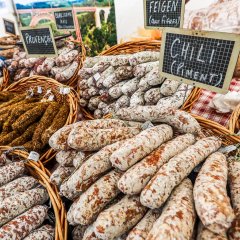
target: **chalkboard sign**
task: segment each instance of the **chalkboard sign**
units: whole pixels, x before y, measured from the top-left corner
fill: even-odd
[[[56,23],[57,29],[62,30],[73,30],[75,29],[74,22],[73,11],[71,10],[67,10],[63,11],[58,11],[54,12],[55,21]]]
[[[240,49],[240,39],[238,35],[225,33],[213,32],[197,31],[171,28],[167,28],[163,31],[160,61],[160,75],[174,80],[178,80],[196,86],[217,92],[224,93],[228,91],[229,87],[237,61]]]
[[[184,19],[185,4],[185,0],[144,0],[144,8],[145,24],[145,28],[149,29],[156,28],[171,27],[178,28],[182,28]]]
[[[6,33],[16,35],[15,25],[14,22],[6,19],[3,19],[4,27],[5,27],[5,31]]]
[[[52,31],[50,27],[48,26],[44,26],[42,27],[32,28],[26,27],[28,28],[21,28],[21,35],[23,43],[25,50],[30,57],[52,57],[57,56],[57,51]]]

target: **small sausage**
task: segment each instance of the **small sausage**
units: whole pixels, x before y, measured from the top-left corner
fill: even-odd
[[[51,174],[50,181],[52,183],[59,187],[65,179],[69,177],[73,172],[75,169],[74,167],[70,167],[58,166],[56,170]]]
[[[102,211],[107,204],[117,196],[120,191],[117,187],[117,183],[121,176],[121,173],[117,173],[116,171],[111,171],[111,172],[107,174],[101,178],[90,187],[87,191],[83,193],[77,201],[77,202],[74,206],[74,222],[78,224],[84,225],[88,225],[92,223],[96,218],[98,214]]]
[[[184,150],[191,145],[195,143],[195,137],[191,134],[187,134],[185,135],[179,136],[172,140],[162,145],[141,161],[133,166],[126,172],[122,176],[118,183],[119,188],[123,193],[131,195],[138,194],[142,191],[147,184],[163,164],[165,164],[170,159]]]
[[[122,90],[122,86],[128,81],[123,81],[117,84],[111,88],[109,90],[109,95],[114,99],[118,99],[123,94]]]
[[[113,166],[123,171],[125,171],[136,163],[140,160],[145,157],[158,147],[163,143],[171,139],[173,135],[173,131],[171,127],[163,124],[158,126],[147,129],[141,132],[141,133],[134,137],[125,141],[122,146],[111,155],[110,160]]]
[[[171,79],[166,79],[163,83],[160,89],[162,95],[167,96],[171,96],[176,92],[178,88],[181,83],[180,81],[170,80]]]
[[[115,105],[115,109],[116,111],[122,108],[128,107],[130,104],[130,97],[129,97],[125,95],[121,96],[116,102]]]
[[[222,153],[217,152],[208,157],[201,170],[200,171],[196,180],[193,193],[194,193],[194,197],[196,209],[197,213],[203,224],[207,228],[211,231],[220,235],[225,233],[230,227],[235,217],[233,210],[230,203],[230,199],[228,197],[226,188],[227,184],[228,168],[226,158]],[[221,199],[221,201],[218,200]]]
[[[161,210],[149,210],[139,223],[131,230],[126,239],[127,240],[145,240],[147,237],[155,222],[159,217],[161,213]]]
[[[20,240],[27,236],[30,232],[39,227],[43,222],[47,216],[47,212],[48,208],[49,207],[38,205],[20,215],[0,228],[0,236],[1,240],[10,240],[8,239]]]
[[[90,225],[86,230],[82,239],[83,240],[100,240],[96,235],[94,231],[94,229],[93,225]]]
[[[240,211],[240,195],[239,191],[240,185],[240,162],[238,161],[233,157],[228,159],[229,165],[228,163],[229,169],[229,183],[231,194],[231,200],[233,207],[235,213],[237,217],[236,218],[232,224],[232,225],[229,231],[229,239],[232,240],[239,240],[240,238],[240,217],[239,219]]]
[[[21,192],[24,192],[32,188],[38,184],[38,181],[34,178],[30,176],[25,176],[16,179],[0,187],[0,201],[1,201],[6,198],[14,195]]]
[[[130,96],[135,92],[136,92],[138,88],[139,80],[138,78],[134,78],[130,80],[129,80],[125,83],[124,84],[121,89],[123,94],[128,95],[126,96]]]
[[[102,148],[107,145],[111,144],[118,141],[130,138],[136,135],[140,132],[140,129],[136,128],[129,128],[127,127],[115,129],[116,128],[110,129],[101,129],[83,128],[79,127],[81,128],[74,128],[70,133],[68,137],[68,146],[69,146],[74,149],[82,151],[96,151]]]
[[[135,66],[142,63],[158,61],[160,56],[159,52],[145,51],[141,52],[139,52],[132,55],[130,55],[129,60],[129,62],[131,66]]]
[[[150,72],[146,74],[145,78],[149,79],[148,80],[148,84],[151,86],[156,86],[162,84],[165,80],[167,78],[160,76],[159,70],[159,66],[155,66]]]
[[[78,128],[82,127],[85,128],[102,129],[124,127],[126,126],[125,122],[120,120],[114,119],[97,119],[99,120],[85,121],[77,122],[77,123],[66,126],[60,129],[54,133],[51,137],[49,141],[49,144],[53,149],[58,150],[65,150],[65,151],[70,149],[68,145],[67,144],[67,140],[70,133],[74,128]]]
[[[115,75],[117,79],[121,80],[125,80],[130,79],[134,77],[133,72],[133,67],[131,66],[122,66],[118,67],[115,71]]]
[[[86,230],[88,227],[89,226],[83,226],[79,225],[75,227],[74,228],[72,232],[72,239],[74,240],[78,240],[83,239],[84,234]]]
[[[125,233],[138,223],[145,214],[147,209],[140,204],[139,197],[135,196],[129,197],[131,196],[125,196],[124,198],[114,205],[103,211],[99,215],[97,219],[94,224],[94,231],[97,237],[104,240],[111,240],[115,238],[120,236]]]
[[[101,100],[100,96],[94,96],[96,97],[92,97],[89,101],[88,106],[89,110],[93,111],[97,109],[99,104],[101,101]]]
[[[149,90],[144,94],[144,98],[146,105],[156,105],[157,103],[162,97],[160,90],[160,88],[153,88]]]
[[[134,67],[133,72],[134,76],[137,77],[142,77],[148,73],[156,67],[159,67],[159,61],[155,61],[157,62],[149,62],[140,64]]]
[[[61,195],[62,195],[70,199],[72,199],[80,195],[82,191],[82,188],[84,188],[86,182],[92,179],[97,179],[103,174],[112,168],[111,163],[109,159],[112,153],[119,148],[122,144],[122,142],[118,142],[113,144],[105,147],[98,152],[88,158],[74,174],[61,186],[60,191]]]
[[[0,168],[0,186],[2,186],[8,183],[16,178],[20,176],[24,173],[25,169],[25,166],[23,162],[12,162],[14,163],[10,163]]]
[[[103,73],[99,74],[101,73],[96,73],[98,74],[94,75],[95,82],[96,80],[96,85],[98,88],[102,88],[106,85],[108,84],[106,83],[107,81],[106,79],[113,75],[115,70],[111,65],[110,67],[106,69]]]
[[[165,206],[159,219],[154,223],[153,227],[145,240],[173,240],[171,239],[177,240],[190,239],[193,233],[194,226],[196,218],[196,215],[194,207],[193,192],[192,194],[193,189],[192,182],[188,179],[186,179],[174,190]]]
[[[145,104],[144,95],[145,93],[143,91],[139,90],[137,91],[131,96],[130,103],[130,107],[141,106],[143,106]]]
[[[177,129],[178,129],[179,132],[184,133],[188,133],[197,134],[201,133],[201,128],[197,120],[188,113],[180,110],[178,110],[171,108],[161,108],[158,106],[137,106],[135,107],[130,107],[121,109],[116,112],[116,116],[121,119],[124,120],[131,121],[146,122],[146,121],[167,123],[168,124]]]
[[[34,206],[43,204],[47,201],[49,197],[47,192],[45,189],[35,188],[36,189],[28,190],[26,191],[4,199],[0,204],[0,226],[4,225],[5,224],[11,220]]]
[[[200,222],[198,226],[198,234],[196,240],[228,240],[226,233],[222,235],[217,234],[212,232],[203,226],[204,225]]]
[[[50,225],[45,225],[37,229],[32,232],[26,237],[22,240],[52,240],[54,239],[55,231],[54,227],[53,227]]]
[[[129,65],[129,57],[132,55],[116,55],[111,62],[111,65],[115,67],[124,66]]]
[[[72,167],[73,165],[73,160],[76,156],[78,152],[79,151],[74,150],[71,150],[67,151],[61,151],[57,153],[55,159],[56,157],[56,161],[60,164],[59,165],[67,167]]]
[[[204,138],[198,141],[193,145],[189,147],[182,152],[171,159],[164,165],[160,169],[147,185],[142,192],[140,198],[143,205],[153,209],[161,207],[170,195],[172,191],[175,187],[181,183],[181,181],[189,175],[193,169],[212,153],[216,151],[220,148],[221,144],[221,140],[215,137],[207,137],[209,138]]]
[[[83,152],[79,151],[73,160],[73,162],[72,162],[74,167],[76,168],[74,169],[78,169],[83,163],[86,159],[86,154]]]

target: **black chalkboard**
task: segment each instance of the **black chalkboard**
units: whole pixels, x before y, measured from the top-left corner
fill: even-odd
[[[46,56],[56,56],[57,52],[51,28],[49,27],[42,27],[40,28],[22,28],[21,30],[21,34],[23,42],[25,49],[29,56],[35,57]]]
[[[54,12],[55,21],[56,23],[57,29],[62,30],[73,30],[75,29],[74,24],[73,11],[71,10],[66,10],[64,11],[60,11]]]
[[[14,22],[11,21],[6,19],[3,19],[5,30],[5,32],[11,34],[16,35],[15,25]]]
[[[240,39],[235,34],[219,33],[198,31],[184,30],[168,28],[163,33],[160,63],[160,75],[168,77],[172,79],[178,80],[218,92],[225,92],[228,90],[236,64],[240,48]]]
[[[183,18],[185,6],[185,0],[144,0],[144,6],[145,24],[145,28],[155,28],[172,27],[179,28],[183,26]]]

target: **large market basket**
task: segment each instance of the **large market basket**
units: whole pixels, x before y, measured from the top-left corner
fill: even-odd
[[[78,66],[75,71],[73,75],[68,81],[64,82],[64,84],[70,86],[74,88],[77,86],[78,77],[78,73],[81,68],[82,68],[84,60],[85,60],[86,56],[86,50],[83,43],[78,41],[69,41],[72,42],[78,47],[79,54],[77,58]],[[6,68],[5,70],[5,74],[3,75],[4,79],[4,84],[2,88],[2,89],[0,88],[1,91],[2,90],[11,84],[11,79],[9,71]],[[37,77],[40,78],[45,76],[37,75],[33,77]],[[55,80],[56,79],[52,78],[51,79]],[[20,78],[19,82],[21,80]],[[51,77],[47,77],[49,78]]]
[[[18,150],[18,149],[7,146],[0,146],[0,152],[2,153],[6,152],[11,155],[16,157],[21,160],[25,161],[25,165],[29,172],[31,176],[32,176],[38,180],[41,185],[45,187],[48,192],[52,207],[54,212],[55,224],[55,240],[67,240],[67,236],[68,228],[66,217],[66,212],[65,207],[58,193],[58,190],[56,186],[50,183],[50,173],[43,165],[40,161],[36,162],[31,160],[28,160],[29,153],[23,150]]]
[[[160,51],[161,45],[161,41],[157,40],[140,40],[138,41],[132,41],[126,42],[113,46],[105,51],[102,52],[99,56],[115,55],[128,54],[132,54],[143,51]],[[196,97],[199,96],[200,92],[199,88],[193,88],[192,92],[186,101],[183,107],[184,110],[187,106],[194,104],[192,103],[196,101]],[[86,109],[82,109],[82,111],[84,115],[87,119],[93,119],[93,117]]]
[[[0,91],[4,90],[7,86],[9,83],[8,78],[9,80],[9,73],[7,69],[5,68],[3,68],[3,81],[0,86]]]
[[[19,81],[12,84],[3,90],[19,94],[24,93],[30,90],[35,90],[39,87],[43,88],[42,89],[42,95],[46,94],[47,90],[51,90],[51,94],[53,94],[55,98],[55,100],[59,103],[65,103],[69,105],[69,109],[70,109],[66,124],[67,125],[74,123],[77,119],[78,109],[78,104],[77,95],[74,89],[64,85],[50,78],[45,77],[41,76],[34,76],[30,77],[27,77],[20,80]],[[49,147],[49,148],[46,152],[41,155],[40,161],[45,164],[46,163],[53,159],[56,153],[54,150]],[[69,88],[70,92],[70,93],[65,95],[61,94],[60,93],[60,89],[65,87]]]

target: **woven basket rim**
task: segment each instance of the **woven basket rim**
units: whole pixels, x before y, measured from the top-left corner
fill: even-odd
[[[72,87],[64,85],[60,83],[53,79],[42,76],[33,76],[29,77],[23,78],[22,79],[18,81],[13,83],[3,90],[4,91],[8,91],[18,93],[23,92],[26,90],[24,89],[29,89],[34,86],[40,85],[48,89],[52,87],[56,88],[55,90],[55,94],[57,93],[56,89],[60,89],[60,87],[65,87],[70,88],[70,93],[67,95],[62,96],[62,100],[69,104],[70,110],[68,118],[65,124],[66,125],[72,124],[73,123],[77,121],[78,107],[78,97],[76,92]],[[40,161],[45,164],[51,160],[56,154],[56,152],[51,148],[50,148],[41,156]]]
[[[39,181],[41,185],[42,185],[47,189],[53,208],[55,216],[56,221],[55,224],[55,240],[67,240],[67,235],[68,227],[66,219],[66,211],[60,196],[59,196],[57,187],[50,182],[50,173],[44,166],[40,161],[37,162],[30,160],[27,160],[28,157],[29,153],[25,151],[16,149],[12,147],[6,146],[0,146],[0,150],[1,152],[10,151],[12,155],[13,154],[19,156],[25,160],[26,160],[25,164],[29,171],[30,175],[31,175]]]

